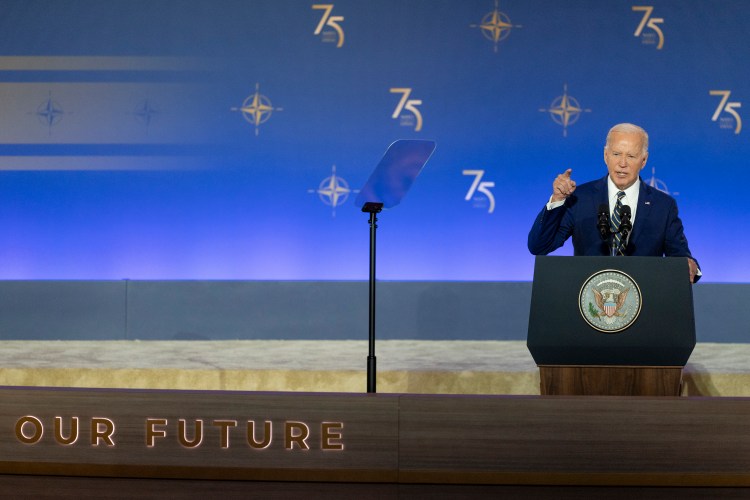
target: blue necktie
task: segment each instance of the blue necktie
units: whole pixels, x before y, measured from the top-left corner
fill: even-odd
[[[626,194],[622,191],[617,192],[617,200],[614,209],[611,221],[611,228],[613,236],[612,239],[612,254],[618,256],[625,256],[625,246],[626,242],[622,240],[620,231],[621,215],[623,205],[622,203],[622,199]]]

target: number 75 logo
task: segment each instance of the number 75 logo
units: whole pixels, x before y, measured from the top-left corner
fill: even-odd
[[[636,12],[643,11],[644,13],[643,17],[634,34],[635,37],[640,37],[645,26],[655,31],[659,39],[659,42],[657,46],[657,50],[662,49],[664,42],[664,35],[660,28],[656,25],[664,22],[664,18],[658,18],[650,17],[654,9],[654,6],[633,6],[631,10]]]
[[[465,196],[465,200],[467,201],[471,200],[474,195],[477,191],[485,195],[489,201],[488,213],[493,213],[495,208],[495,201],[494,196],[490,189],[494,187],[496,183],[489,181],[481,181],[486,171],[482,170],[474,170],[468,169],[462,171],[462,174],[466,176],[474,176],[474,180],[467,193]]]
[[[728,90],[713,90],[709,91],[709,95],[723,96],[712,117],[712,121],[717,121],[721,113],[724,112],[728,113],[734,117],[736,123],[735,134],[739,134],[742,127],[742,121],[740,115],[735,109],[741,107],[741,102],[728,102],[731,92]]]
[[[423,121],[421,113],[417,107],[422,104],[422,100],[410,99],[409,98],[413,89],[409,88],[391,88],[389,93],[399,93],[403,94],[391,117],[395,119],[399,117],[403,110],[409,111],[414,115],[416,122],[415,127],[415,131],[419,132],[422,128]]]
[[[334,6],[333,4],[313,4],[311,9],[320,10],[325,10],[314,32],[315,35],[320,35],[325,25],[334,29],[338,35],[338,42],[336,46],[337,48],[341,48],[343,46],[345,37],[344,32],[340,25],[337,23],[345,21],[343,16],[330,16]]]

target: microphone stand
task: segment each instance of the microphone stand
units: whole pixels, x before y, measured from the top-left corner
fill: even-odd
[[[632,225],[630,222],[629,217],[622,219],[620,227],[621,239],[624,243],[623,251],[626,248],[629,234],[632,230]]]
[[[610,256],[614,256],[614,252],[613,239],[614,235],[611,229],[607,205],[602,204],[599,208],[598,220],[597,225],[601,238],[607,242]]]
[[[618,230],[621,236],[621,240],[623,243],[623,254],[625,254],[625,247],[626,249],[629,234],[632,230],[632,224],[630,220],[631,216],[631,211],[630,206],[624,205],[621,211],[621,221]]]

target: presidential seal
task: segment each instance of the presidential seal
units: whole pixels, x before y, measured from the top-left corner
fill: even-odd
[[[579,296],[579,306],[580,312],[584,319],[592,328],[605,333],[616,333],[625,330],[635,322],[639,315],[642,303],[640,288],[630,276],[618,270],[608,269],[596,273],[587,279],[582,285]]]

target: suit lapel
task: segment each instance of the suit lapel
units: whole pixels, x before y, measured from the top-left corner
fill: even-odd
[[[636,218],[630,240],[635,243],[642,232],[646,220],[647,222],[652,206],[652,188],[649,186],[641,179],[640,184],[639,195]]]
[[[602,204],[609,206],[607,181],[608,176],[606,176],[594,185],[594,210],[598,210],[599,206]]]

